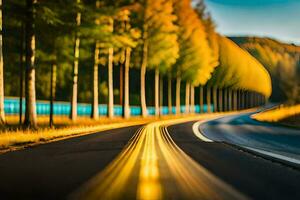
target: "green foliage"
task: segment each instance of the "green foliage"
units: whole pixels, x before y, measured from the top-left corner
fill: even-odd
[[[36,34],[36,87],[38,99],[48,99],[50,90],[50,67],[52,63],[57,63],[57,88],[56,100],[68,101],[71,95],[72,75],[72,68],[74,57],[74,41],[76,32],[80,34],[79,85],[78,99],[82,102],[90,102],[92,95],[92,67],[94,63],[94,50],[96,41],[101,44],[99,61],[100,67],[99,79],[100,103],[105,103],[107,99],[107,71],[108,47],[114,47],[114,87],[119,87],[119,79],[118,66],[125,61],[124,50],[128,47],[132,49],[131,66],[140,68],[143,56],[142,51],[146,40],[149,44],[147,48],[148,61],[147,65],[148,75],[152,77],[154,69],[158,68],[163,75],[180,76],[183,80],[191,83],[196,86],[200,85],[211,84],[221,87],[228,87],[239,88],[257,91],[268,96],[270,92],[268,77],[260,64],[249,55],[224,38],[220,39],[215,31],[215,26],[210,15],[206,10],[202,0],[193,8],[190,0],[82,0],[79,5],[76,0],[39,0],[37,5]],[[19,77],[22,28],[25,12],[25,1],[12,0],[4,2],[4,42],[5,92],[6,96],[17,96],[19,89]],[[299,60],[294,59],[299,52],[291,47],[282,48],[276,43],[251,46],[253,42],[247,42],[244,47],[261,62],[267,67],[271,74],[277,74],[277,80],[283,81],[288,77],[292,80],[291,76],[280,76],[278,75],[300,73],[292,66],[299,65]],[[139,85],[139,71],[131,68],[131,101],[135,103],[139,102],[137,85]],[[81,26],[77,27],[75,18],[78,11],[82,14]],[[151,78],[147,77],[147,84],[152,85]],[[290,87],[290,82],[285,81],[285,87]],[[290,96],[294,95],[296,90],[290,90]],[[244,59],[232,59],[238,57],[239,54]],[[151,99],[151,90],[147,98]],[[118,95],[118,89],[114,93]]]

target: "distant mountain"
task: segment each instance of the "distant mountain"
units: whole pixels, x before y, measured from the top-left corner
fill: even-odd
[[[292,104],[296,103],[300,103],[300,47],[293,44],[289,44],[283,43],[273,39],[268,38],[250,37],[228,37],[242,48],[246,50],[259,61],[264,65],[271,75],[272,79],[273,93],[270,100],[278,102],[287,101]]]

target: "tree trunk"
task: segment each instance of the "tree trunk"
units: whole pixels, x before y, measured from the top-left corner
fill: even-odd
[[[160,76],[160,82],[159,87],[160,89],[159,94],[160,92],[159,97],[159,105],[160,103],[159,108],[159,115],[162,116],[163,114],[163,78],[164,77]]]
[[[267,104],[269,99],[265,96],[264,95],[263,99],[264,97],[263,102],[265,106]]]
[[[249,94],[250,98],[249,96],[250,102],[250,108],[253,108],[254,106],[254,99],[253,94],[250,90]]]
[[[228,111],[228,90],[226,87],[224,90],[224,111]]]
[[[119,74],[119,103],[121,106],[124,100],[123,97],[124,99],[124,63],[120,63],[119,65],[120,69]]]
[[[240,90],[238,90],[236,91],[237,95],[237,110],[240,110]]]
[[[125,61],[124,76],[124,104],[123,108],[124,116],[125,118],[129,118],[130,116],[129,93],[129,72],[130,62],[131,50],[130,48],[126,48],[126,53],[125,51],[126,57]]]
[[[245,100],[246,108],[248,109],[250,107],[249,104],[250,100],[249,102],[249,91],[246,91],[245,94]]]
[[[218,110],[219,108],[219,112],[223,112],[223,89],[219,89],[219,95],[218,99],[219,101],[218,106],[219,106]]]
[[[172,98],[172,81],[171,76],[168,76],[168,106],[169,114],[172,114],[173,113]]]
[[[72,90],[71,109],[70,118],[72,121],[76,121],[77,117],[77,105],[78,87],[78,70],[79,64],[80,42],[80,38],[79,33],[80,32],[76,31],[75,36],[74,54],[73,73],[73,81]],[[81,24],[81,14],[82,13],[78,12],[76,18],[76,25],[78,28]],[[77,0],[77,4],[79,4],[81,0]]]
[[[108,68],[108,116],[109,118],[113,118],[114,116],[114,102],[113,85],[113,48],[109,48]]]
[[[21,29],[21,38],[20,47],[21,45],[20,54],[20,70],[19,74],[20,78],[19,87],[20,87],[19,94],[19,123],[20,127],[22,125],[23,113],[23,102],[24,84],[24,63],[26,62],[25,49],[26,48],[24,44],[25,44],[25,30],[24,23],[22,23]]]
[[[230,88],[228,91],[228,111],[232,111],[232,91]]]
[[[155,115],[158,116],[159,114],[159,70],[157,67],[155,70]]]
[[[245,109],[245,94],[243,90],[241,92],[241,108],[242,110]]]
[[[190,94],[191,97],[190,103],[191,102],[190,112],[194,114],[195,112],[195,92],[194,87],[191,83],[190,91],[191,95]]]
[[[93,92],[92,97],[93,95],[92,109],[92,113],[91,117],[95,120],[97,120],[99,117],[99,112],[98,108],[99,104],[99,88],[98,71],[99,57],[100,51],[99,42],[96,41],[95,43],[94,56],[93,76]]]
[[[141,67],[140,80],[140,96],[142,113],[142,117],[147,117],[148,114],[146,102],[145,85],[146,67],[147,69],[148,59],[148,38],[147,40],[148,35],[147,31],[147,27],[148,26],[144,25],[143,36],[144,41],[143,50],[142,63]]]
[[[200,102],[199,106],[200,104],[200,113],[204,113],[204,93],[203,86],[200,86],[200,93],[199,94]]]
[[[186,91],[185,98],[185,113],[188,114],[190,113],[190,83],[186,82],[186,86],[185,93]]]
[[[177,115],[181,113],[181,107],[180,96],[181,82],[181,78],[178,76],[177,75],[176,82],[176,113]]]
[[[2,0],[0,0],[0,124],[2,124],[2,125],[6,123],[5,117],[4,104],[4,71],[3,67],[4,63],[3,58],[3,31],[2,13]]]
[[[26,3],[27,9],[26,32],[26,81],[25,88],[26,108],[24,125],[27,127],[32,128],[37,128],[36,100],[35,79],[35,25],[36,9],[37,0],[27,0]]]
[[[207,113],[211,113],[212,112],[211,105],[211,88],[209,87],[207,87],[207,94],[206,98],[207,102]]]
[[[237,91],[235,90],[233,90],[233,108],[235,112],[237,109]]]
[[[218,106],[217,101],[218,103],[217,98],[217,88],[215,87],[213,87],[213,104],[214,110],[213,108],[214,112],[218,112]]]
[[[240,103],[239,109],[242,110],[243,108],[243,92],[244,91],[240,90],[239,95],[240,101],[239,99]]]
[[[50,113],[49,126],[52,128],[54,125],[54,118],[53,120],[54,112],[54,103],[56,91],[56,81],[57,67],[56,63],[53,63],[51,66],[51,73],[50,86],[51,84],[50,89]]]

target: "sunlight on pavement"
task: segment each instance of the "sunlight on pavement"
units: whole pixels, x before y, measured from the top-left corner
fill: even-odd
[[[168,120],[151,123],[139,130],[131,140],[128,145],[123,151],[107,168],[77,191],[72,197],[74,199],[139,199],[145,200],[168,199],[245,199],[245,197],[223,182],[193,160],[187,155],[175,144],[167,130],[167,126],[180,123],[202,119],[198,117],[184,119]]]

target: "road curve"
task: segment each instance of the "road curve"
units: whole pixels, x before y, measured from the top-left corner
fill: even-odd
[[[300,171],[296,169],[288,167],[279,163],[272,161],[248,152],[249,151],[243,151],[225,143],[221,142],[211,142],[203,141],[197,137],[193,131],[192,127],[195,122],[186,123],[175,125],[168,128],[170,134],[176,144],[190,157],[217,177],[230,185],[238,191],[252,199],[300,199],[300,192],[299,188],[300,182]]]
[[[0,189],[1,199],[141,199],[264,199],[300,199],[299,185],[300,181],[300,171],[237,149],[222,142],[216,142],[212,140],[202,141],[194,133],[192,128],[195,120],[199,121],[207,118],[208,116],[198,116],[189,118],[156,122],[143,126],[139,126],[117,129],[34,147],[26,150],[7,153],[0,156]]]
[[[209,139],[215,141],[228,143],[240,146],[259,153],[268,155],[272,157],[273,156],[278,159],[282,159],[288,162],[292,162],[300,166],[300,129],[288,128],[288,127],[272,125],[273,124],[259,122],[251,118],[252,113],[243,113],[234,115],[226,116],[213,120],[208,121],[200,124],[201,133]]]

